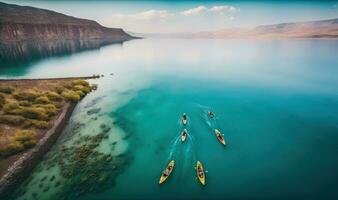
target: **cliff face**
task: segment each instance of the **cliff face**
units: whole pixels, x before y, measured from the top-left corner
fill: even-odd
[[[20,41],[35,40],[39,41],[56,40],[85,40],[100,39],[109,42],[120,42],[134,38],[121,29],[117,28],[110,28],[104,27],[94,21],[90,20],[76,18],[52,11],[37,8],[1,3],[0,1],[0,42]]]

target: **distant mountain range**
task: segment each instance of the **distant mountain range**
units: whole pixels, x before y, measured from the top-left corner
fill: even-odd
[[[133,33],[136,35],[144,37],[156,37],[179,38],[231,38],[338,38],[338,18],[335,19],[332,19],[315,21],[301,22],[289,23],[285,23],[269,25],[258,26],[252,29],[246,28],[229,28],[218,30],[212,31],[208,31],[185,33],[174,33],[158,34],[154,33],[148,34],[141,34]]]
[[[31,40],[39,41],[62,40],[104,40],[108,42],[120,42],[135,38],[119,28],[109,28],[102,26],[96,22],[91,20],[77,18],[59,13],[53,11],[26,6],[22,6],[3,3],[0,2],[0,42],[23,41],[33,41]]]

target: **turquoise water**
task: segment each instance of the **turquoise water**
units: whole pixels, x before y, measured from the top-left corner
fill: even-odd
[[[338,185],[338,158],[337,154],[338,138],[338,40],[301,39],[297,40],[225,40],[145,39],[129,41],[121,45],[113,45],[90,51],[59,57],[53,57],[36,61],[18,69],[10,68],[3,65],[3,77],[15,76],[24,77],[52,77],[97,74],[105,74],[104,78],[93,81],[99,84],[98,91],[90,94],[79,104],[65,132],[58,142],[20,188],[18,199],[70,199],[74,198],[83,199],[134,199],[171,198],[175,197],[186,198],[323,198],[333,199],[338,197],[336,189]],[[50,163],[53,157],[70,156],[62,153],[62,148],[86,144],[86,141],[78,139],[84,136],[94,136],[102,132],[102,125],[111,127],[95,149],[97,152],[112,156],[115,164],[98,168],[90,163],[94,158],[85,159],[84,168],[97,172],[99,177],[109,177],[103,181],[74,184],[76,176],[61,176],[62,166]],[[159,187],[158,183],[161,172],[172,158],[177,162],[174,171],[165,184]],[[194,167],[197,160],[201,161],[207,171],[206,178],[207,185],[203,187],[197,182]],[[184,111],[188,114],[188,137],[185,143],[180,143],[180,132],[184,129],[179,119]],[[215,127],[223,133],[228,145],[223,147],[212,132]],[[205,116],[208,110],[214,110],[216,119],[211,121]],[[96,113],[88,115],[88,110],[101,109]],[[81,194],[77,194],[82,189],[87,190]]]

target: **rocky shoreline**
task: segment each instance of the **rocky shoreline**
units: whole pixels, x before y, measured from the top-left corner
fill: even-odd
[[[52,146],[57,140],[61,134],[63,129],[66,125],[68,121],[71,116],[73,111],[77,104],[75,103],[66,103],[61,112],[58,116],[53,125],[45,134],[44,136],[38,143],[35,147],[28,151],[24,153],[20,157],[17,161],[15,161],[0,180],[0,198],[3,199],[11,195],[11,194],[17,187],[26,177],[34,168],[40,161],[46,152],[48,152]]]

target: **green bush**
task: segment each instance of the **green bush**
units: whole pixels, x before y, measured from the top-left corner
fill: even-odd
[[[20,101],[17,103],[21,106],[27,107],[32,106],[32,103],[26,100],[22,100],[24,101]]]
[[[21,92],[17,92],[13,93],[14,98],[18,100],[24,100],[33,101],[38,97],[41,95],[37,92],[35,91],[23,91]]]
[[[63,91],[61,95],[68,101],[77,102],[81,99],[80,95],[75,92],[71,90],[66,90],[64,91]]]
[[[48,119],[48,116],[44,108],[38,107],[24,107],[20,109],[20,113],[23,117],[31,119],[35,119],[44,120]]]
[[[3,123],[12,125],[17,126],[23,124],[25,120],[22,116],[12,115],[0,115],[0,123]]]
[[[63,100],[62,95],[61,97],[58,93],[54,92],[47,92],[46,95],[51,101],[55,101],[59,102]],[[59,92],[62,93],[62,92],[63,91]]]
[[[81,85],[87,87],[89,87],[89,82],[86,81],[81,79],[77,79],[79,80],[73,80],[72,83],[74,86],[77,85]]]
[[[36,98],[34,102],[34,103],[39,104],[49,104],[50,102],[50,101],[47,96],[41,96],[37,98]]]
[[[0,92],[2,93],[11,94],[16,90],[14,88],[6,86],[0,86]]]
[[[13,142],[12,142],[0,148],[0,156],[3,157],[7,157],[14,154],[18,153],[24,150],[25,148],[23,144],[19,142],[15,141]]]

